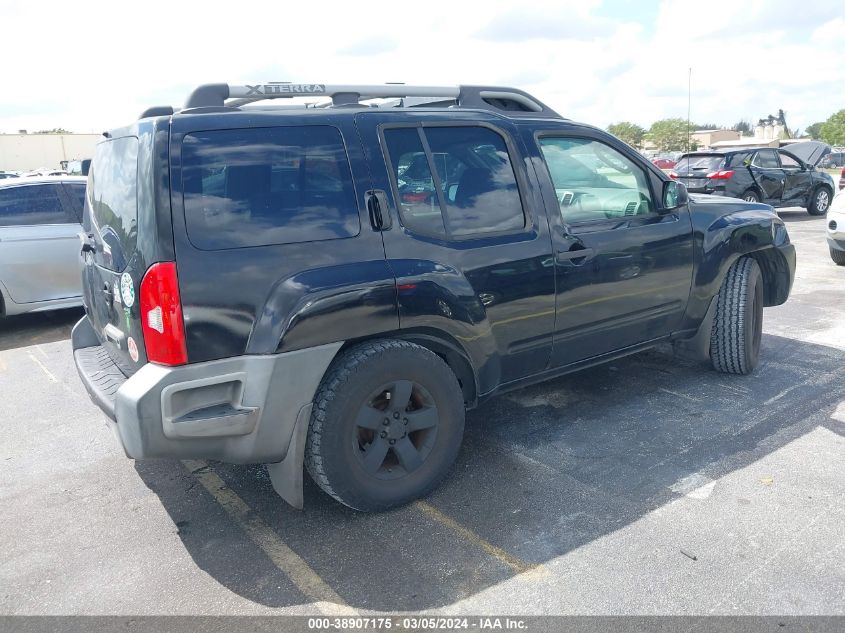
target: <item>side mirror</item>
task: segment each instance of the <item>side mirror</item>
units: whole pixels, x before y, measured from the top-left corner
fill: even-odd
[[[684,206],[688,203],[689,199],[688,193],[685,186],[681,183],[674,181],[669,181],[664,184],[662,200],[664,210],[669,211]]]

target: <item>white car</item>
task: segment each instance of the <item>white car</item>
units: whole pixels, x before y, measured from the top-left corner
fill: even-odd
[[[85,194],[86,177],[31,177],[0,180],[0,317],[30,312],[81,306],[80,242],[78,235],[83,229],[80,224]]]
[[[841,266],[845,266],[845,189],[834,198],[826,217],[827,225],[827,237],[830,250],[830,255],[834,262]]]

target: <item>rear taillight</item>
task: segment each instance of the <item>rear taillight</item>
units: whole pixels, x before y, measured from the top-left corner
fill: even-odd
[[[669,173],[669,177],[672,179],[676,179],[678,178],[678,174],[674,171],[672,171]]]
[[[166,365],[179,365],[187,363],[187,355],[183,320],[176,266],[174,262],[161,262],[153,265],[147,270],[140,284],[140,299],[139,304],[141,315],[142,329],[148,361]]]
[[[734,170],[721,170],[713,172],[707,174],[707,179],[723,180],[727,180],[731,178],[734,174]]]
[[[431,196],[431,192],[417,192],[409,193],[411,192],[402,194],[402,201],[409,204],[422,203],[428,200]]]

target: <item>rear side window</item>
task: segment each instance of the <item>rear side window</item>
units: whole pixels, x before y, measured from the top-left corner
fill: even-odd
[[[77,222],[77,220],[66,214],[60,202],[58,185],[33,185],[19,186],[0,189],[0,226],[61,224]]]
[[[98,260],[102,265],[112,270],[120,271],[124,269],[128,259],[134,251],[137,243],[137,185],[138,139],[134,137],[123,137],[99,143],[95,152],[95,157],[89,172],[88,189],[90,193],[91,228],[97,231],[103,243],[102,255]]]
[[[182,178],[186,227],[191,242],[200,249],[211,250],[336,239],[356,236],[360,231],[360,221],[349,163],[339,129],[328,126],[303,126],[296,127],[236,129],[197,132],[185,136],[182,147]]]
[[[81,184],[66,184],[65,189],[69,194],[75,211],[81,218],[82,210],[83,211],[86,192],[86,188],[84,184],[80,183]]]
[[[525,227],[525,217],[515,176],[506,144],[502,136],[489,128],[449,126],[425,128],[389,128],[384,130],[384,137],[392,164],[403,223],[408,228],[424,233],[454,237],[470,237],[481,234],[519,231]],[[428,145],[428,151],[422,146],[423,137]]]

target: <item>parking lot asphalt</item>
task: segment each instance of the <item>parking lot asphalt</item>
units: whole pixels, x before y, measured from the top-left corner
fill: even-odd
[[[788,304],[765,310],[762,364],[750,377],[723,376],[700,364],[674,359],[668,346],[496,398],[468,415],[465,443],[450,478],[428,499],[389,513],[365,515],[340,506],[306,480],[305,511],[292,510],[275,495],[264,467],[199,462],[133,461],[126,458],[75,374],[68,337],[79,311],[17,317],[0,322],[0,614],[294,614],[398,611],[491,614],[845,614],[845,269],[831,262],[824,239],[825,221],[798,210],[781,212],[798,250],[798,277]]]

